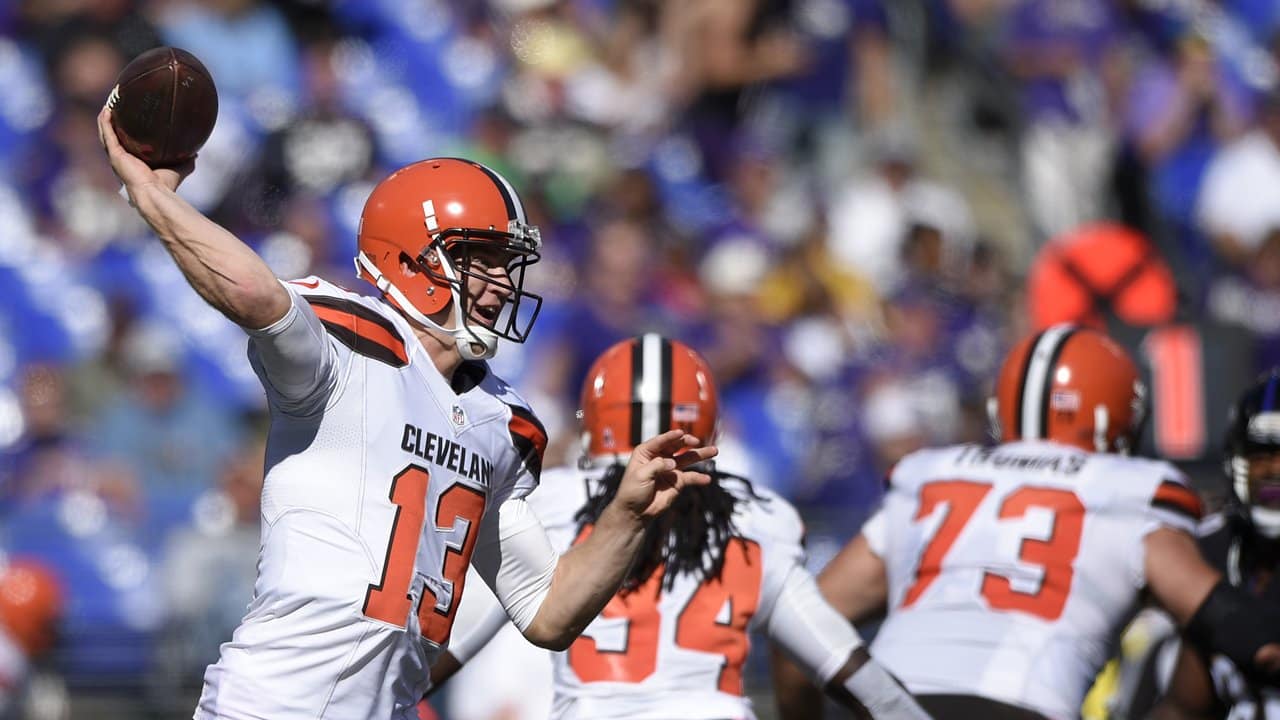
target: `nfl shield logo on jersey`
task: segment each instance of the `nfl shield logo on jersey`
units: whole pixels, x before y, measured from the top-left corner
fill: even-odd
[[[464,425],[466,421],[466,416],[461,406],[456,404],[452,407],[451,420],[455,426],[460,427]]]

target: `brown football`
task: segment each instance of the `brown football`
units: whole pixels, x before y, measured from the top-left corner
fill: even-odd
[[[172,47],[157,47],[136,57],[121,71],[107,104],[112,108],[112,122],[122,146],[154,168],[179,165],[195,156],[211,134],[217,117],[218,99],[213,79],[202,63],[188,51]]]

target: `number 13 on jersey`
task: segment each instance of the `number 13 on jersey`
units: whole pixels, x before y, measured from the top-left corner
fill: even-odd
[[[973,522],[995,523],[1023,518],[1035,507],[1051,513],[1051,525],[1046,539],[1021,537],[1016,560],[1023,564],[1041,568],[1039,586],[1029,591],[1015,589],[1009,577],[990,568],[983,572],[980,594],[992,609],[1021,611],[1051,621],[1061,616],[1068,597],[1074,573],[1073,565],[1080,546],[1085,508],[1074,492],[1060,488],[1024,486],[1012,491],[995,507],[982,508],[983,501],[992,489],[992,484],[965,480],[946,480],[927,483],[921,487],[919,507],[913,519],[920,523],[939,511],[943,514],[935,532],[924,545],[914,577],[903,596],[901,607],[905,609],[915,605],[939,575],[954,544],[966,526]]]
[[[381,578],[378,583],[368,585],[363,610],[366,616],[404,627],[413,599],[409,592],[415,569],[415,562],[425,523],[429,520],[431,533],[461,532],[462,536],[456,546],[443,541],[443,560],[440,569],[433,569],[452,591],[443,604],[429,586],[423,589],[417,611],[422,637],[441,646],[447,644],[457,606],[463,591],[467,568],[478,534],[478,524],[485,508],[485,497],[481,491],[461,484],[451,485],[437,497],[434,518],[425,518],[426,500],[430,477],[427,469],[411,464],[393,478],[389,498],[396,507]]]

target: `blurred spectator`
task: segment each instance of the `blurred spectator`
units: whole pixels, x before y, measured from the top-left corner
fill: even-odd
[[[130,374],[129,390],[105,408],[94,421],[92,435],[100,454],[132,468],[147,493],[195,493],[213,486],[217,470],[236,445],[238,430],[235,419],[223,405],[210,402],[189,385],[182,372],[183,346],[171,327],[149,322],[133,327],[122,345],[124,364]]]
[[[19,398],[25,430],[9,455],[3,458],[6,472],[0,475],[0,512],[19,511],[27,505],[53,499],[67,492],[78,490],[104,494],[126,509],[133,507],[137,499],[131,476],[119,466],[99,462],[89,454],[87,438],[73,427],[67,401],[67,381],[61,368],[50,365],[33,365],[25,368],[19,388]]]
[[[1033,218],[1044,239],[1103,216],[1105,179],[1110,167],[1114,138],[1112,127],[1122,92],[1118,71],[1120,33],[1114,3],[1100,0],[1027,0],[1014,8],[1009,28],[1008,69],[1021,83],[1023,125],[1021,152],[1026,196]]]
[[[1254,367],[1256,373],[1280,364],[1280,226],[1271,230],[1264,236],[1244,267],[1237,273],[1225,274],[1215,279],[1209,293],[1208,310],[1213,318],[1228,325],[1246,329],[1254,336],[1256,352]]]
[[[228,638],[243,616],[253,594],[260,535],[260,498],[264,474],[265,442],[257,437],[228,457],[219,472],[215,485],[200,495],[191,506],[190,523],[173,531],[163,546],[160,575],[167,614],[164,628],[165,662],[159,665],[160,682],[179,686],[200,678],[207,666],[218,658],[218,646]]]
[[[778,92],[770,94],[777,107],[769,107],[758,131],[771,131],[770,125],[780,125],[782,135],[792,138],[795,154],[805,165],[811,165],[819,182],[836,182],[845,178],[864,151],[861,142],[891,124],[904,109],[902,80],[891,39],[889,14],[882,0],[790,0],[780,4],[789,8],[790,20],[803,39],[810,60],[799,73],[778,83]],[[798,107],[806,109],[802,114],[793,111]]]
[[[107,39],[126,58],[130,59],[147,50],[163,44],[154,26],[139,10],[138,3],[132,0],[19,0],[19,10],[24,34],[45,51],[46,57],[54,59],[65,55],[67,44],[75,42],[81,33],[97,34]],[[110,65],[101,71],[108,72]],[[115,75],[111,73],[112,82]]]
[[[565,90],[568,115],[631,135],[653,133],[668,121],[673,89],[681,70],[672,48],[660,35],[666,3],[650,0],[625,0],[617,4],[616,13],[598,42],[598,55],[567,80]]]
[[[712,249],[698,266],[698,280],[708,299],[704,318],[685,333],[708,361],[717,380],[722,417],[727,433],[736,436],[751,452],[758,466],[747,469],[754,480],[783,494],[789,494],[796,451],[795,438],[786,429],[788,395],[784,381],[792,374],[779,331],[767,323],[760,309],[763,299],[761,289],[770,261],[768,252],[750,239],[724,242]]]
[[[177,0],[164,6],[158,17],[162,34],[167,43],[186,49],[200,58],[216,82],[221,99],[245,102],[252,118],[265,130],[277,129],[290,119],[297,110],[300,68],[296,45],[282,15],[274,6],[255,0]]]
[[[1128,127],[1139,154],[1149,171],[1151,195],[1158,215],[1175,242],[1169,250],[1181,253],[1187,264],[1193,266],[1207,258],[1206,247],[1194,229],[1193,210],[1203,172],[1210,158],[1220,144],[1233,138],[1242,131],[1249,116],[1250,100],[1247,89],[1219,58],[1204,37],[1193,32],[1185,32],[1171,49],[1146,63],[1134,79],[1128,106]]]
[[[1272,231],[1280,228],[1280,90],[1274,90],[1262,100],[1257,127],[1217,152],[1208,168],[1196,208],[1199,222],[1220,256],[1233,266],[1240,267],[1247,265],[1260,250],[1263,242]]]
[[[812,231],[817,221],[816,210],[810,189],[798,178],[789,173],[782,152],[750,134],[742,133],[734,144],[733,158],[729,165],[726,184],[731,193],[732,215],[724,225],[710,231],[709,243],[714,244],[725,238],[751,237],[771,250],[792,245]]]
[[[348,183],[369,179],[373,169],[377,147],[372,129],[361,119],[346,110],[341,100],[337,73],[338,55],[332,42],[318,41],[303,48],[303,68],[305,109],[281,128],[270,133],[264,138],[256,167],[239,173],[244,179],[229,187],[230,195],[216,214],[239,232],[252,233],[274,230],[283,223],[294,224],[298,221],[320,224],[317,237],[309,237],[309,233],[289,233],[306,243],[318,264],[326,264],[331,260],[326,243],[332,231],[324,225],[326,209],[306,200],[327,197]],[[305,218],[290,216],[289,204],[298,195],[304,195]]]
[[[731,141],[735,138],[741,123],[759,109],[758,92],[763,83],[796,76],[807,67],[811,60],[806,44],[796,31],[782,5],[764,0],[696,0],[691,2],[667,3],[666,7],[673,15],[670,20],[678,30],[675,36],[686,85],[677,95],[688,99],[688,120],[704,154],[711,178],[723,178],[732,158]]]
[[[591,363],[605,349],[614,343],[641,332],[655,329],[662,319],[652,317],[647,311],[649,285],[653,278],[654,258],[653,249],[644,228],[626,219],[607,220],[596,229],[589,252],[580,272],[581,283],[558,337],[548,342],[550,349],[545,360],[539,386],[545,394],[562,402],[566,408],[577,406],[577,393]]]
[[[40,561],[29,558],[0,556],[0,720],[21,720],[28,717],[28,685],[33,667],[39,664],[57,641],[57,626],[63,611],[63,583],[52,569]]]
[[[967,202],[952,189],[916,175],[916,150],[912,141],[901,135],[884,135],[879,140],[874,174],[853,179],[838,189],[830,199],[830,251],[833,258],[848,270],[869,279],[881,294],[892,292],[904,279],[906,269],[902,255],[903,243],[913,225],[931,229],[935,234],[938,255],[949,260],[963,258],[972,240],[973,222]]]

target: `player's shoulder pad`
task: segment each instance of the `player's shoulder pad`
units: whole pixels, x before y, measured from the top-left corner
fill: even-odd
[[[791,544],[803,544],[806,529],[800,514],[793,505],[773,490],[759,486],[753,486],[754,497],[744,489],[728,488],[741,499],[735,510],[735,522],[739,531],[749,539],[767,538]]]
[[[409,355],[406,340],[409,335],[390,309],[378,300],[352,292],[315,276],[297,280],[285,281],[285,285],[307,302],[328,331],[333,337],[356,353],[398,368],[409,364]]]
[[[1165,470],[1159,474],[1150,500],[1152,507],[1167,511],[1182,516],[1194,524],[1199,524],[1204,514],[1203,504],[1200,495],[1192,486],[1188,478],[1179,470],[1168,463],[1161,461],[1157,461]]]
[[[902,457],[887,472],[885,480],[886,488],[910,492],[914,492],[915,485],[933,478],[935,470],[941,466],[954,466],[963,453],[970,449],[978,448],[976,445],[954,445],[935,448],[925,448],[914,451]]]
[[[543,459],[548,442],[548,435],[546,429],[526,401],[507,383],[486,367],[487,371],[478,386],[509,409],[508,429],[511,441],[524,465],[535,478],[541,477]]]

